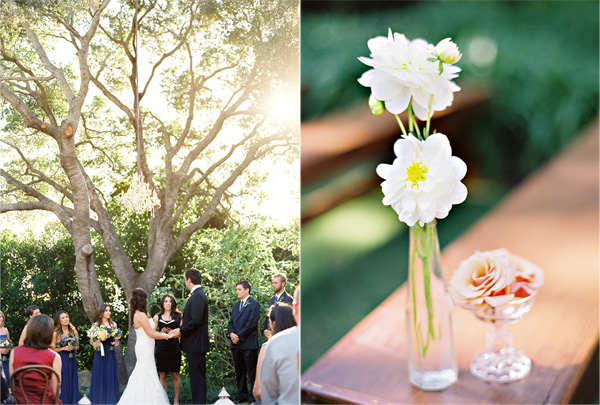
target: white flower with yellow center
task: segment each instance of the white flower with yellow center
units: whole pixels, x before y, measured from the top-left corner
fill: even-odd
[[[413,136],[404,136],[395,143],[394,150],[397,157],[392,164],[380,164],[377,168],[377,174],[385,180],[382,184],[382,188],[384,195],[383,204],[391,206],[397,213],[400,220],[411,227],[419,220],[420,226],[430,222],[436,218],[441,219],[446,217],[454,204],[458,204],[464,201],[467,195],[467,189],[461,182],[466,173],[466,165],[460,158],[453,156],[448,138],[444,134],[436,133],[421,141]]]
[[[411,100],[415,115],[424,122],[435,111],[440,111],[451,105],[453,101],[453,93],[461,89],[452,80],[461,69],[456,66],[444,63],[440,74],[440,61],[433,46],[422,39],[417,39],[410,41],[403,35],[389,30],[388,37],[380,36],[370,39],[368,43],[371,59],[364,57],[358,57],[361,62],[374,68],[364,73],[358,81],[365,87],[370,87],[373,95],[377,99],[385,102],[386,109],[395,115],[406,111]]]

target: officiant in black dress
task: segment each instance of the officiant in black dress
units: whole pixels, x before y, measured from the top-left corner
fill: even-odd
[[[181,386],[181,379],[180,375],[181,363],[181,351],[179,339],[157,340],[155,354],[157,365],[157,370],[159,374],[161,384],[167,393],[168,378],[168,374],[172,372],[174,391],[174,405],[178,405]],[[159,313],[154,316],[154,323],[161,332],[168,333],[172,330],[180,327],[182,323],[182,314],[177,308],[177,304],[175,299],[171,294],[166,294],[161,298],[160,305],[161,309]]]

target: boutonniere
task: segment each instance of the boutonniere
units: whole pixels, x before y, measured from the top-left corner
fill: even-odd
[[[250,302],[249,299],[245,301],[243,305],[243,309],[244,308],[248,306]]]
[[[283,302],[284,298],[283,294],[279,297],[278,302]]]

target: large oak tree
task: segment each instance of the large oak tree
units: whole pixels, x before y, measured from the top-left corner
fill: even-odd
[[[272,97],[289,92],[298,95],[298,2],[293,0],[140,0],[136,15],[134,1],[120,0],[19,1],[0,1],[0,94],[2,105],[2,139],[6,153],[0,175],[4,182],[0,212],[42,210],[53,213],[71,235],[76,254],[75,269],[85,311],[91,320],[102,300],[95,268],[91,232],[99,232],[116,276],[128,300],[134,288],[154,289],[170,259],[197,231],[228,212],[235,193],[254,192],[261,183],[248,174],[252,163],[267,158],[298,159],[298,122],[273,116]],[[161,206],[148,216],[147,259],[142,269],[133,266],[123,245],[114,223],[119,192],[129,187],[139,163],[142,175],[159,196]],[[136,128],[141,146],[136,152]],[[138,50],[134,47],[138,22]]]

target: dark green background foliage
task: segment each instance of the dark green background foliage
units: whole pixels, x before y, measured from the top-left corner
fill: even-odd
[[[207,381],[210,391],[218,391],[221,386],[235,384],[235,377],[227,330],[231,309],[237,299],[234,286],[238,281],[247,280],[252,285],[251,296],[259,301],[261,307],[260,330],[265,318],[268,300],[273,293],[271,286],[271,275],[281,272],[289,279],[285,289],[291,294],[299,284],[299,264],[298,227],[297,223],[289,228],[251,229],[236,228],[228,230],[207,229],[200,232],[186,247],[185,251],[181,252],[184,256],[190,252],[194,252],[195,261],[190,263],[203,273],[203,288],[209,301],[209,332],[212,351],[207,355]],[[184,308],[188,295],[182,276],[184,270],[169,269],[169,275],[163,279],[152,293],[151,302],[157,303],[166,291],[176,296],[178,308]],[[261,333],[259,338],[260,344],[265,340]],[[154,305],[152,312],[158,311],[158,306]]]
[[[210,396],[216,400],[218,392],[225,385],[232,394],[231,387],[235,387],[235,378],[227,331],[230,310],[236,301],[235,282],[247,279],[253,287],[250,294],[261,303],[260,331],[266,312],[266,304],[272,293],[271,276],[280,272],[288,277],[287,291],[291,294],[299,283],[299,228],[297,222],[287,227],[262,229],[206,229],[198,232],[168,265],[164,276],[150,296],[150,310],[153,315],[159,311],[159,301],[163,294],[170,293],[176,297],[178,308],[183,309],[189,293],[185,287],[183,274],[188,267],[197,267],[203,273],[203,287],[209,300],[209,327],[211,350],[207,357],[207,378]],[[52,315],[62,308],[67,311],[83,339],[78,355],[79,367],[92,370],[93,351],[85,334],[90,324],[84,313],[74,274],[74,253],[71,241],[64,233],[51,226],[38,240],[32,236],[18,236],[7,231],[0,234],[1,258],[1,289],[0,306],[7,317],[7,326],[15,342],[27,322],[23,312],[28,305],[37,304],[43,313]],[[113,318],[126,335],[128,328],[125,298],[110,271],[110,263],[97,242],[95,257],[104,299],[113,306]],[[128,223],[132,240],[144,232],[143,227],[132,226],[141,219],[131,218]],[[142,267],[145,260],[143,249],[134,249],[135,241],[128,240],[135,259]],[[182,370],[185,375],[187,368],[184,361]],[[182,392],[182,403],[186,399]]]
[[[7,230],[0,235],[1,254],[0,259],[1,272],[0,276],[1,288],[0,307],[7,317],[6,323],[14,344],[18,344],[18,339],[28,319],[25,315],[25,308],[30,305],[37,305],[43,313],[53,317],[56,312],[63,310],[68,312],[72,323],[77,329],[81,339],[78,360],[80,368],[92,369],[93,351],[86,333],[90,323],[84,312],[80,294],[78,292],[74,270],[75,256],[71,240],[60,231],[54,231],[50,229],[39,239],[23,235],[17,236]],[[127,313],[113,311],[112,317],[122,330],[127,331]],[[102,293],[108,303],[114,301],[114,291],[107,283],[101,283]]]
[[[422,38],[433,44],[449,36],[460,46],[463,56],[457,65],[463,69],[456,82],[460,87],[468,83],[484,86],[492,91],[491,106],[486,114],[477,118],[476,130],[469,136],[470,153],[478,159],[476,163],[482,174],[512,184],[559,150],[598,112],[599,44],[598,1],[465,1],[379,2],[332,1],[302,3],[302,44],[301,61],[302,83],[302,117],[306,120],[363,101],[371,92],[356,81],[369,68],[357,60],[358,56],[369,56],[367,39],[380,35],[387,36],[388,28],[406,35],[408,39]],[[476,38],[486,38],[497,45],[497,57],[490,66],[479,67],[470,60],[471,45]]]

